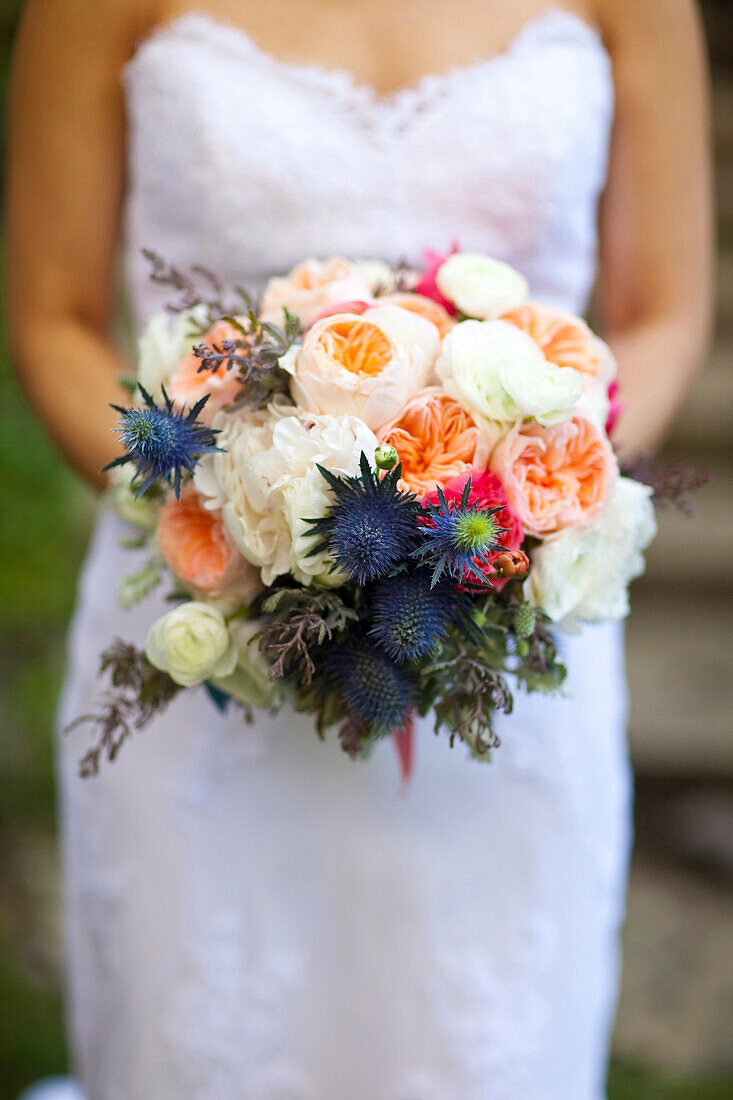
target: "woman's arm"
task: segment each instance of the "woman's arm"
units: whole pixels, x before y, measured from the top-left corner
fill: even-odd
[[[711,307],[712,218],[708,84],[702,30],[693,0],[603,0],[599,5],[599,20],[613,59],[617,104],[608,186],[602,206],[601,234],[600,303],[606,337],[617,355],[625,411],[619,423],[616,441],[624,457],[655,447],[670,421],[704,356],[709,334]]]
[[[124,124],[120,71],[137,37],[145,28],[144,4],[119,0],[28,0],[19,36],[12,71],[7,223],[9,260],[8,302],[12,352],[21,384],[62,454],[87,480],[102,485],[101,467],[114,455],[115,443],[111,430],[115,417],[107,404],[122,397],[116,379],[123,367],[108,340],[113,267],[124,175]]]

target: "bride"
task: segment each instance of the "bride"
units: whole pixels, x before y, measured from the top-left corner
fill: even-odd
[[[116,377],[125,369],[109,335],[119,257],[126,301],[138,330],[163,301],[139,254],[149,246],[179,268],[198,263],[254,288],[306,255],[421,259],[421,249],[451,244],[499,256],[522,270],[540,299],[580,313],[588,301],[600,241],[599,300],[606,335],[618,357],[626,406],[617,441],[626,454],[654,445],[678,404],[703,350],[708,319],[710,224],[705,73],[699,23],[691,0],[580,0],[554,8],[539,0],[269,0],[122,0],[29,0],[14,71],[10,197],[10,291],[14,353],[24,387],[65,458],[93,483],[114,452],[110,401],[120,400]],[[401,793],[390,745],[383,744],[368,763],[351,763],[334,743],[318,745],[309,718],[291,712],[245,725],[239,715],[218,716],[205,698],[186,696],[94,780],[76,777],[84,732],[64,739],[59,749],[69,968],[69,1022],[78,1078],[89,1100],[600,1100],[614,1003],[630,824],[621,633],[605,625],[563,642],[571,675],[567,699],[521,698],[492,766],[480,766],[422,728],[413,780]],[[63,710],[64,719],[88,711],[95,694],[97,655],[116,635],[142,640],[164,597],[126,613],[116,607],[121,525],[103,513],[82,575]]]

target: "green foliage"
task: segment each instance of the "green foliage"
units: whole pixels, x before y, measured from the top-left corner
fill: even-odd
[[[165,562],[161,554],[154,554],[138,572],[123,575],[118,588],[118,602],[123,609],[128,610],[143,599],[162,582],[165,572]]]
[[[289,673],[294,673],[297,681],[304,686],[310,685],[316,670],[313,651],[358,620],[358,612],[334,589],[313,590],[295,587],[276,587],[265,592],[258,607],[267,618],[259,634],[259,643],[263,652],[272,662],[269,673],[271,679],[280,679]]]

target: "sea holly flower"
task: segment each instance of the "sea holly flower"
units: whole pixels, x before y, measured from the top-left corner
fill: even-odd
[[[415,681],[410,671],[393,660],[370,638],[357,634],[331,645],[324,657],[324,671],[326,680],[342,701],[351,717],[368,729],[373,737],[384,737],[400,727],[414,704],[415,694]]]
[[[214,444],[217,432],[201,424],[197,419],[208,399],[206,395],[188,410],[176,411],[171,400],[163,388],[164,407],[159,407],[144,387],[138,386],[145,403],[142,407],[125,408],[117,405],[111,405],[120,415],[118,433],[126,453],[106,465],[104,471],[132,462],[136,470],[134,482],[142,482],[136,492],[136,500],[155,483],[172,478],[176,497],[180,498],[182,476],[186,472],[193,470],[201,456],[221,450]]]
[[[317,467],[335,495],[335,502],[324,517],[306,520],[320,540],[310,553],[326,552],[332,557],[334,569],[344,571],[350,579],[362,584],[386,575],[410,553],[417,535],[417,518],[421,507],[415,496],[397,488],[402,473],[400,464],[382,475],[372,470],[366,455],[363,451],[360,462],[361,475],[357,477],[338,477],[324,467]]]
[[[493,507],[482,507],[477,498],[471,499],[472,479],[468,476],[459,499],[447,498],[442,487],[437,487],[437,502],[426,498],[423,502],[422,532],[424,540],[413,552],[417,559],[433,568],[432,585],[436,584],[443,575],[466,581],[485,583],[492,567],[492,554],[504,548],[501,544],[501,537],[507,530],[496,517],[503,509],[501,504]]]
[[[435,652],[451,624],[465,607],[465,600],[452,584],[444,582],[431,586],[430,573],[423,569],[410,572],[403,572],[378,582],[372,596],[372,624],[371,635],[379,642],[388,656],[400,662],[415,662]]]
[[[524,533],[516,515],[510,508],[500,479],[489,470],[474,469],[471,473],[471,485],[468,502],[481,509],[497,507],[501,509],[494,517],[499,526],[504,529],[501,539],[501,547],[490,553],[488,562],[474,564],[483,575],[484,580],[496,591],[500,591],[509,577],[526,573],[529,559],[520,550],[524,537]],[[449,505],[459,503],[465,490],[467,476],[452,478],[442,489]],[[437,489],[425,497],[424,501],[439,504]],[[468,574],[464,579],[469,582],[476,579]]]

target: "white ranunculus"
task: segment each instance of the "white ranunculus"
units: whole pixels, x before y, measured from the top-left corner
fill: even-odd
[[[175,608],[164,615],[153,624],[148,633],[145,644],[146,655],[154,666],[168,673],[175,682],[184,687],[191,687],[214,677],[221,678],[232,673],[237,662],[238,652],[221,612],[200,601],[190,601]]]
[[[605,431],[605,427],[610,409],[610,400],[608,396],[608,385],[597,378],[593,378],[586,376],[584,380],[584,389],[577,403],[576,408],[601,431]]]
[[[528,417],[534,418],[543,424],[556,423],[567,418],[583,390],[583,378],[579,372],[571,368],[560,368],[547,361],[531,337],[510,323],[501,320],[485,321],[467,320],[456,325],[444,338],[436,369],[445,389],[457,400],[491,420],[509,422]]]
[[[643,552],[656,534],[656,524],[650,488],[631,479],[619,477],[613,495],[602,517],[589,527],[570,528],[549,537],[531,553],[531,570],[525,585],[525,593],[528,600],[545,611],[563,629],[574,631],[580,622],[594,623],[621,619],[629,613],[628,584],[644,570]]]
[[[468,317],[482,319],[489,319],[519,306],[529,297],[529,283],[520,273],[504,262],[481,254],[466,252],[460,252],[449,256],[437,271],[436,280],[439,290],[457,309]]]
[[[250,561],[261,568],[265,585],[289,572],[301,583],[338,584],[323,554],[309,556],[315,542],[304,519],[324,516],[332,499],[328,486],[317,468],[319,464],[341,475],[358,474],[361,453],[365,452],[371,463],[378,443],[374,433],[356,416],[315,415],[274,403],[267,410],[254,414],[218,414],[213,426],[223,429],[217,441],[226,451],[204,457],[197,468],[194,483],[209,507],[221,510],[223,523],[239,550]]]
[[[171,375],[198,340],[198,326],[205,322],[205,309],[201,306],[172,315],[162,310],[153,316],[139,338],[138,347],[138,382],[155,398],[161,398],[161,386],[168,386]]]
[[[278,685],[268,678],[268,663],[263,655],[255,638],[262,625],[259,620],[248,620],[236,619],[229,623],[229,630],[237,649],[237,662],[233,671],[227,676],[210,678],[213,686],[245,704],[260,707],[269,707],[277,701],[279,694]]]

